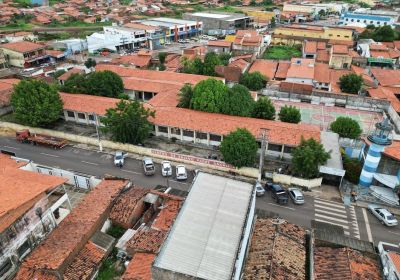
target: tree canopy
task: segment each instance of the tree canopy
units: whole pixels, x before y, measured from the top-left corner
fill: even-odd
[[[184,108],[191,108],[192,106],[193,88],[191,84],[187,83],[180,89],[179,96],[179,102],[177,106],[177,107]]]
[[[244,85],[245,86],[250,90],[257,91],[265,87],[267,80],[267,78],[259,72],[257,70],[256,72],[250,73],[245,73],[241,76],[240,80],[240,84]]]
[[[285,105],[286,106],[281,107],[279,114],[279,118],[282,122],[295,123],[299,123],[301,120],[301,114],[299,109],[293,106],[289,106]]]
[[[330,127],[333,132],[338,133],[340,137],[355,139],[359,138],[362,132],[362,130],[358,122],[349,117],[338,117],[335,121],[331,123]]]
[[[211,79],[204,80],[200,82],[194,87],[194,91],[193,95],[192,102],[193,109],[201,111],[209,112],[214,113],[221,113],[223,106],[224,108],[226,98],[228,91],[227,86],[221,81],[209,78]]]
[[[257,118],[269,120],[274,120],[275,118],[275,108],[271,100],[267,97],[262,97],[257,100],[257,101],[254,106],[251,115],[253,118]]]
[[[95,62],[97,61],[92,58],[88,58],[85,62],[84,65],[87,66],[85,67],[89,69],[95,67],[97,63]]]
[[[328,159],[330,158],[330,154],[326,152],[322,144],[318,143],[315,139],[311,138],[307,140],[302,138],[299,146],[295,148],[292,154],[292,169],[294,174],[303,178],[310,179],[317,177],[319,174],[319,166],[325,164]]]
[[[361,75],[358,75],[354,73],[350,73],[340,77],[339,81],[341,90],[346,93],[355,94],[356,94],[361,90],[363,83],[363,79]]]
[[[376,41],[377,42],[392,42],[399,39],[399,34],[393,29],[389,25],[380,27],[376,27],[372,25],[368,25],[366,29],[360,34],[359,38],[362,39],[372,39]]]
[[[205,55],[204,62],[198,57],[191,60],[184,58],[182,62],[183,66],[182,72],[186,73],[211,76],[216,76],[215,67],[219,65],[226,65],[229,63],[230,55],[225,53],[217,54],[213,52],[210,52]]]
[[[247,130],[243,128],[239,128],[225,136],[221,144],[220,150],[223,156],[224,161],[235,166],[239,168],[245,166],[252,166],[255,161],[258,148],[258,145],[254,136]]]
[[[226,101],[221,108],[221,113],[231,115],[242,116],[246,117],[250,115],[253,109],[254,104],[254,100],[251,95],[249,91],[245,86],[239,85],[234,85],[232,88],[228,89],[228,92],[226,96]]]
[[[100,120],[104,124],[103,131],[110,134],[113,141],[134,144],[142,144],[148,137],[152,128],[152,125],[147,118],[155,116],[155,112],[148,109],[145,109],[141,103],[137,101],[129,101],[121,100],[115,108],[108,109],[105,116]]]
[[[55,86],[46,83],[40,80],[23,80],[15,86],[11,99],[11,105],[13,106],[16,118],[19,121],[23,124],[27,125],[44,127],[50,125],[58,120],[63,108],[63,103]]]
[[[160,64],[164,64],[165,62],[165,58],[166,60],[167,53],[163,52],[159,52],[158,55],[159,60]]]
[[[110,97],[118,97],[124,90],[123,82],[120,76],[110,71],[97,71],[89,74],[74,74],[69,77],[61,88],[61,90],[66,92],[73,93],[78,93],[94,95]]]

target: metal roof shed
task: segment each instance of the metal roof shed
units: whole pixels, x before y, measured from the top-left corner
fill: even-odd
[[[239,279],[244,256],[248,245],[251,228],[254,219],[255,197],[254,188],[251,184],[223,177],[200,172],[196,177],[188,196],[170,232],[154,262],[152,271],[153,279],[197,279],[225,280],[234,278]]]

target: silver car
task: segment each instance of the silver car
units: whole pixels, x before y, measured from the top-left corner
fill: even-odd
[[[114,165],[117,166],[122,167],[124,164],[124,153],[121,151],[116,151],[114,157]]]
[[[176,179],[179,180],[186,180],[187,178],[187,173],[186,169],[184,165],[177,165],[176,168]]]
[[[162,175],[163,177],[167,177],[172,175],[172,167],[170,162],[168,161],[162,161],[161,165],[161,169]]]
[[[265,194],[265,190],[262,185],[258,180],[255,185],[256,191],[256,196],[263,196]]]
[[[304,204],[305,200],[304,201],[304,196],[301,190],[297,188],[288,188],[288,192],[294,204]]]
[[[152,159],[147,157],[144,157],[142,161],[143,165],[144,172],[146,176],[154,175],[155,171],[155,167]]]
[[[375,216],[376,216],[381,223],[387,226],[395,226],[399,223],[398,222],[394,215],[384,208],[382,208],[376,205],[371,204],[369,205],[368,206],[368,210]]]

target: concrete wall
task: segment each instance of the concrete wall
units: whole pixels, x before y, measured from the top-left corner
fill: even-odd
[[[7,49],[3,48],[5,49],[2,49],[5,56],[8,61],[8,64],[11,66],[22,68],[24,67],[25,61],[23,54]]]
[[[317,188],[315,187],[320,187],[322,183],[322,178],[317,178],[308,180],[287,175],[275,173],[273,175],[273,182],[278,183],[289,185],[295,185],[307,188],[308,189]]]

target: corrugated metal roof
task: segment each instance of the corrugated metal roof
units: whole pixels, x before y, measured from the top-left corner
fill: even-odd
[[[253,188],[251,184],[200,172],[197,176],[186,200],[155,262],[153,266],[203,279],[221,280],[231,279],[245,221]]]

